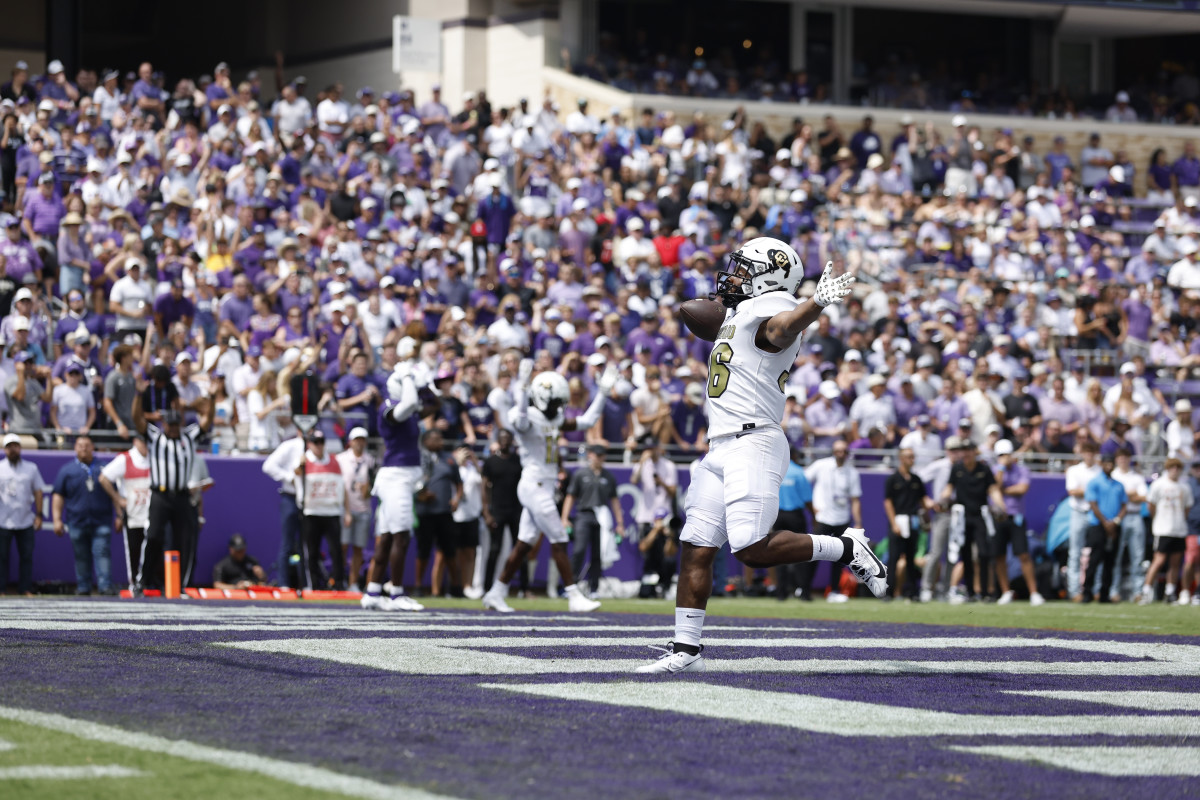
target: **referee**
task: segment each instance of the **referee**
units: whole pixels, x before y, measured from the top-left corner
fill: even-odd
[[[179,551],[181,559],[181,586],[187,586],[190,580],[195,551],[196,519],[191,503],[189,483],[197,457],[196,444],[200,435],[212,427],[214,403],[206,401],[199,423],[182,428],[180,411],[170,406],[162,411],[162,427],[148,423],[142,405],[142,392],[138,391],[132,407],[134,426],[147,440],[151,492],[146,542],[147,560],[156,577],[162,568],[161,551],[167,550]]]
[[[601,541],[602,526],[596,512],[602,509],[609,509],[613,530],[620,530],[622,518],[617,491],[617,482],[615,476],[603,466],[607,448],[595,443],[588,448],[586,466],[575,471],[572,475],[568,485],[561,515],[564,528],[569,529],[569,519],[573,508],[577,508],[575,522],[572,561],[572,569],[576,576],[581,576],[584,559],[590,546],[591,552],[587,580],[592,597],[597,593],[602,572]]]

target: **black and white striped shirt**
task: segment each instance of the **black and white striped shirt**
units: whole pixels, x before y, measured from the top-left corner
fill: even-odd
[[[165,491],[182,491],[187,490],[196,454],[196,441],[201,433],[199,425],[195,424],[182,428],[180,439],[171,439],[159,427],[147,424],[148,454],[152,490]]]

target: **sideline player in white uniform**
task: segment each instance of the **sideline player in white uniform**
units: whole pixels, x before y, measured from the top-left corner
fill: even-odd
[[[595,397],[584,413],[574,420],[565,420],[562,410],[569,396],[567,380],[557,372],[542,372],[526,387],[532,365],[521,364],[508,421],[517,441],[522,471],[516,494],[523,507],[519,524],[518,541],[502,571],[482,600],[485,608],[507,613],[513,611],[506,601],[510,581],[529,556],[541,532],[551,542],[551,555],[565,583],[569,612],[589,612],[599,607],[600,603],[589,599],[579,591],[567,552],[568,539],[554,496],[558,467],[558,442],[560,431],[587,430],[599,420],[605,407],[605,399],[615,383],[615,376],[607,372],[598,383]]]
[[[637,671],[671,673],[703,670],[700,637],[713,580],[713,563],[718,550],[727,540],[734,555],[748,567],[765,568],[810,561],[835,561],[844,565],[878,597],[886,593],[886,568],[873,554],[863,529],[851,528],[839,537],[770,530],[777,517],[780,488],[789,457],[789,445],[781,425],[785,401],[784,388],[800,347],[802,333],[817,320],[825,307],[847,296],[855,279],[850,273],[832,278],[832,262],[827,264],[812,299],[800,300],[795,295],[805,272],[796,251],[778,239],[762,237],[751,240],[730,255],[728,271],[719,274],[717,293],[729,309],[710,356],[707,389],[710,449],[696,470],[688,492],[677,593],[675,636],[668,653]]]

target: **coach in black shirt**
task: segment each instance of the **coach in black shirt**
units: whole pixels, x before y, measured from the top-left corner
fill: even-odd
[[[923,526],[923,514],[933,506],[922,479],[912,471],[915,461],[913,448],[904,447],[899,450],[899,468],[885,481],[885,493],[884,506],[890,529],[888,549],[889,566],[888,570],[889,596],[916,596],[918,574],[915,564],[917,539]],[[905,557],[905,577],[902,587],[898,577],[897,566],[901,555]],[[898,522],[897,517],[906,517],[908,522]]]
[[[507,529],[514,547],[517,539],[522,506],[517,496],[517,488],[522,472],[522,467],[516,450],[512,433],[506,429],[501,429],[497,435],[497,452],[487,458],[481,472],[483,480],[482,513],[489,532],[489,548],[483,586],[490,586],[493,581],[504,534]],[[527,587],[528,580],[526,568],[518,571],[523,589]]]
[[[146,538],[146,562],[154,571],[161,570],[163,550],[177,550],[180,554],[181,587],[189,586],[195,553],[196,518],[191,503],[189,481],[197,454],[196,442],[203,433],[211,428],[214,404],[205,401],[200,422],[183,428],[180,411],[168,406],[162,410],[162,427],[147,422],[142,396],[148,385],[143,383],[133,401],[132,415],[136,430],[146,437],[150,467],[151,497]]]
[[[969,593],[976,591],[986,594],[991,573],[990,566],[990,544],[983,512],[990,498],[995,509],[1005,508],[1000,488],[990,467],[978,459],[977,446],[968,439],[963,449],[962,460],[951,469],[948,483],[940,500],[944,507],[949,507],[952,498],[964,508],[964,543],[961,556],[964,569],[963,576]],[[973,565],[979,568],[973,572]]]
[[[214,588],[222,590],[244,589],[253,586],[266,584],[267,578],[266,573],[255,558],[247,553],[245,539],[239,534],[234,534],[229,541],[229,555],[214,566],[213,583]]]

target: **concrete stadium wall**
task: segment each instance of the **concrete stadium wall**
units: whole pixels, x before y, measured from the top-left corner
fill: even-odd
[[[649,95],[622,92],[606,85],[547,66],[542,73],[547,93],[560,103],[562,115],[574,110],[577,97],[587,97],[594,104],[593,113],[605,113],[613,105],[635,114],[647,106],[658,111],[671,110],[682,119],[689,119],[694,112],[702,112],[711,120],[725,119],[738,107],[744,107],[750,120],[763,122],[771,134],[776,137],[790,130],[793,118],[799,116],[819,130],[825,115],[833,115],[848,136],[859,127],[864,115],[874,116],[876,130],[889,142],[904,114],[909,113],[920,123],[931,120],[945,139],[952,133],[951,113],[934,111],[912,111],[817,104],[779,103]],[[1048,152],[1054,136],[1061,135],[1066,139],[1067,149],[1076,159],[1093,131],[1101,132],[1103,146],[1113,151],[1124,150],[1137,169],[1135,188],[1141,193],[1145,188],[1145,175],[1150,156],[1157,147],[1166,147],[1172,160],[1179,155],[1184,141],[1200,138],[1200,128],[1147,124],[1115,124],[1092,120],[1055,120],[972,113],[967,115],[969,125],[978,126],[984,135],[985,145],[990,143],[991,134],[997,129],[1012,128],[1015,137],[1035,136],[1038,152]]]

